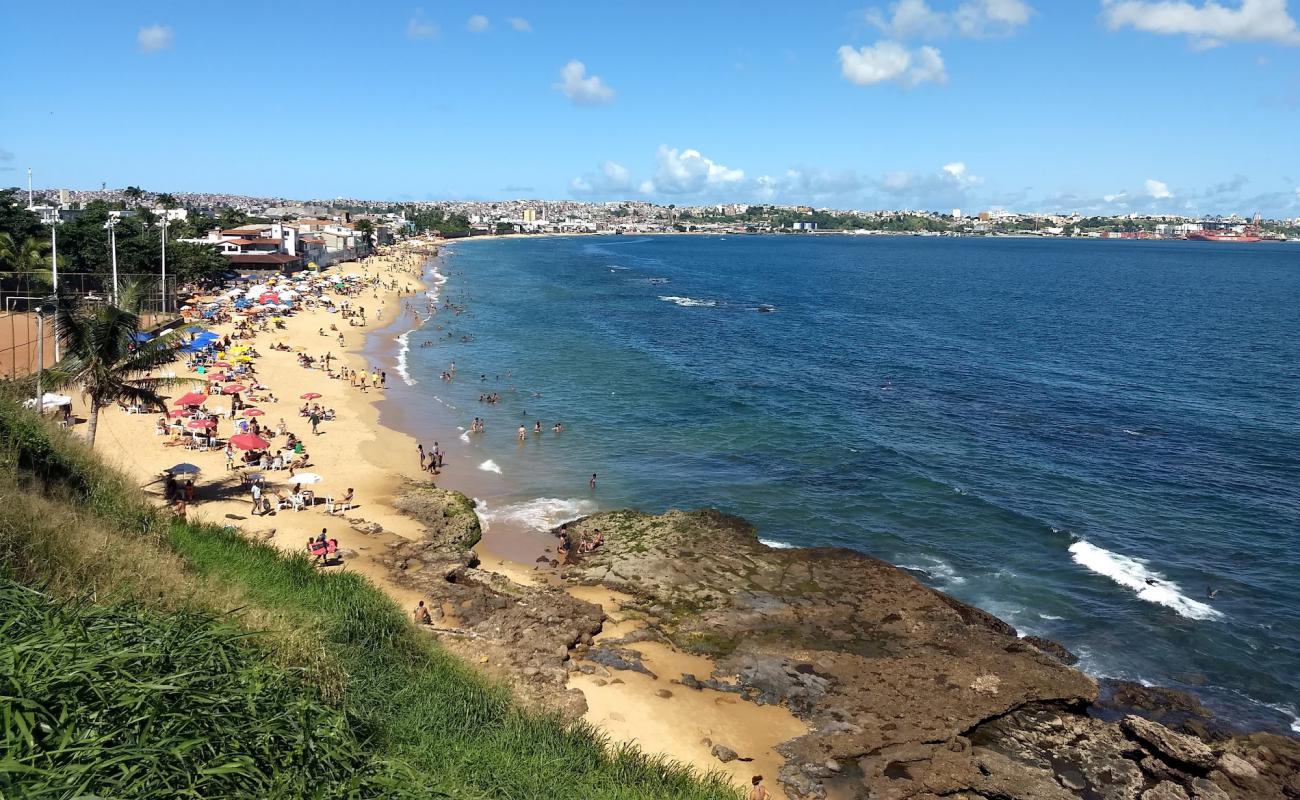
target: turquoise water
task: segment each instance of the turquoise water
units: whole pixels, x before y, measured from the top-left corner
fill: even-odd
[[[396,393],[417,432],[484,419],[487,432],[454,443],[449,471],[483,478],[488,524],[508,520],[538,529],[598,508],[714,506],[751,520],[768,542],[787,546],[834,545],[860,549],[907,568],[923,581],[998,614],[1022,631],[1055,638],[1080,655],[1089,672],[1193,689],[1214,707],[1250,724],[1292,729],[1300,688],[1300,438],[1296,423],[1300,402],[1300,246],[1008,239],[703,237],[586,237],[462,243],[440,259],[443,300],[457,304],[407,336],[406,371],[412,384]],[[517,443],[516,426],[538,420],[546,432]],[[501,393],[500,404],[480,403],[480,393]],[[456,362],[455,380],[439,379]]]

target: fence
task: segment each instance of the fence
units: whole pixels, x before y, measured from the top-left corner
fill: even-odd
[[[35,308],[51,296],[51,285],[31,275],[0,271],[0,378],[14,379],[31,374],[37,367],[41,349],[37,334],[38,326]],[[169,275],[165,288],[157,275],[119,274],[119,285],[141,280],[149,281],[151,287],[144,298],[141,325],[146,329],[157,327],[175,317],[177,280]],[[111,278],[97,273],[59,273],[60,293],[80,297],[89,302],[108,302],[111,298]],[[55,326],[48,318],[44,326],[44,367],[55,363],[57,352]],[[164,292],[166,292],[168,314],[162,314]]]

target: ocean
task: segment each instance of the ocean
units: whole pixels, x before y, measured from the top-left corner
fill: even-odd
[[[715,507],[750,520],[773,547],[836,545],[864,551],[907,569],[920,580],[998,615],[1023,632],[1059,640],[1089,673],[1192,690],[1212,708],[1244,725],[1300,732],[1300,304],[1300,246],[1131,241],[861,237],[611,236],[453,243],[435,263],[444,309],[387,349],[404,380],[389,391],[399,422],[429,446],[437,431],[449,431],[447,485],[473,485],[485,522],[536,531],[598,509]],[[485,433],[469,433],[473,417],[484,419]]]

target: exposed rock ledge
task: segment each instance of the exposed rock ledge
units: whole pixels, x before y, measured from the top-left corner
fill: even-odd
[[[728,686],[756,703],[784,703],[808,722],[812,732],[782,746],[788,762],[780,777],[791,797],[949,798],[1151,800],[1163,798],[1300,798],[1300,742],[1283,736],[1215,734],[1202,715],[1180,711],[1202,709],[1186,695],[1161,689],[1143,702],[1180,703],[1178,733],[1157,722],[1127,715],[1119,725],[1088,714],[1099,696],[1097,682],[1061,662],[1072,659],[1066,649],[1045,640],[1020,639],[1007,623],[923,585],[892,565],[852,551],[830,548],[775,550],[761,544],[750,524],[714,511],[671,512],[658,516],[622,511],[598,514],[568,526],[572,539],[599,527],[606,544],[591,554],[575,555],[563,575],[574,583],[603,585],[633,595],[653,630],[682,649],[715,657],[718,669],[704,685]],[[1130,686],[1110,694],[1133,699],[1144,690]]]

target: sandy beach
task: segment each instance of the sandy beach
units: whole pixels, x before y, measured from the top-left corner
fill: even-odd
[[[421,471],[415,438],[380,424],[385,389],[359,390],[319,369],[299,366],[298,351],[317,357],[330,353],[336,366],[386,371],[388,388],[401,381],[392,368],[395,337],[417,323],[404,304],[421,310],[426,306],[424,277],[431,251],[426,243],[408,243],[361,262],[343,264],[326,273],[357,274],[367,281],[365,290],[350,300],[366,309],[366,325],[353,327],[323,308],[300,309],[285,318],[284,325],[239,343],[253,344],[261,355],[253,361],[257,379],[271,388],[279,402],[261,405],[263,425],[274,430],[281,420],[304,441],[313,471],[325,480],[311,487],[321,502],[303,511],[285,509],[266,516],[251,515],[251,495],[236,472],[228,471],[221,449],[203,452],[163,444],[169,438],[155,433],[156,413],[131,414],[112,406],[101,413],[96,450],[140,481],[146,491],[161,494],[164,469],[189,461],[200,467],[189,517],[237,528],[250,538],[268,541],[288,553],[303,552],[305,541],[325,530],[347,556],[341,569],[362,573],[408,610],[423,598],[419,592],[396,585],[378,558],[395,539],[422,540],[423,525],[393,508],[392,499],[407,481],[429,482],[431,476]],[[690,673],[706,677],[713,669],[710,661],[653,641],[635,644],[654,675],[622,673],[613,681],[574,671],[567,688],[582,690],[588,709],[585,717],[617,741],[635,741],[645,750],[666,755],[704,771],[722,771],[739,785],[760,772],[780,797],[774,779],[784,759],[775,752],[776,745],[807,732],[806,725],[784,706],[760,706],[714,690],[686,691],[668,676]],[[517,583],[559,583],[553,571],[534,562],[550,543],[504,526],[494,526],[476,549],[483,567]],[[603,607],[608,618],[597,640],[625,636],[639,626],[635,616],[624,613],[622,596],[600,587],[569,587],[570,594]],[[471,493],[477,477],[468,463],[451,461],[437,484]],[[298,410],[308,392],[319,393],[321,406],[335,410],[335,418],[320,423],[318,436]],[[351,488],[355,507],[337,514],[327,513],[324,498],[341,496]],[[747,758],[722,764],[711,752],[714,742],[726,742]],[[288,494],[294,480],[285,471],[266,473],[268,488]],[[458,432],[434,431],[422,442],[428,449],[436,439],[450,452]],[[204,379],[197,375],[169,391],[173,398],[202,385]],[[484,658],[465,659],[489,674],[510,679]],[[387,284],[395,279],[402,292],[375,287],[368,281],[376,275]],[[450,634],[443,639],[451,649],[466,655],[463,641]],[[206,408],[229,408],[228,397],[213,396]],[[231,433],[231,422],[223,418],[216,432],[222,439]],[[362,534],[353,527],[382,526],[382,534]],[[230,323],[210,327],[221,336],[234,330]],[[83,420],[87,412],[80,397],[74,410]],[[438,623],[454,630],[454,613]],[[345,343],[341,348],[331,323],[337,325]],[[177,376],[190,375],[183,364],[176,365]],[[270,349],[276,342],[287,345],[288,351]]]

